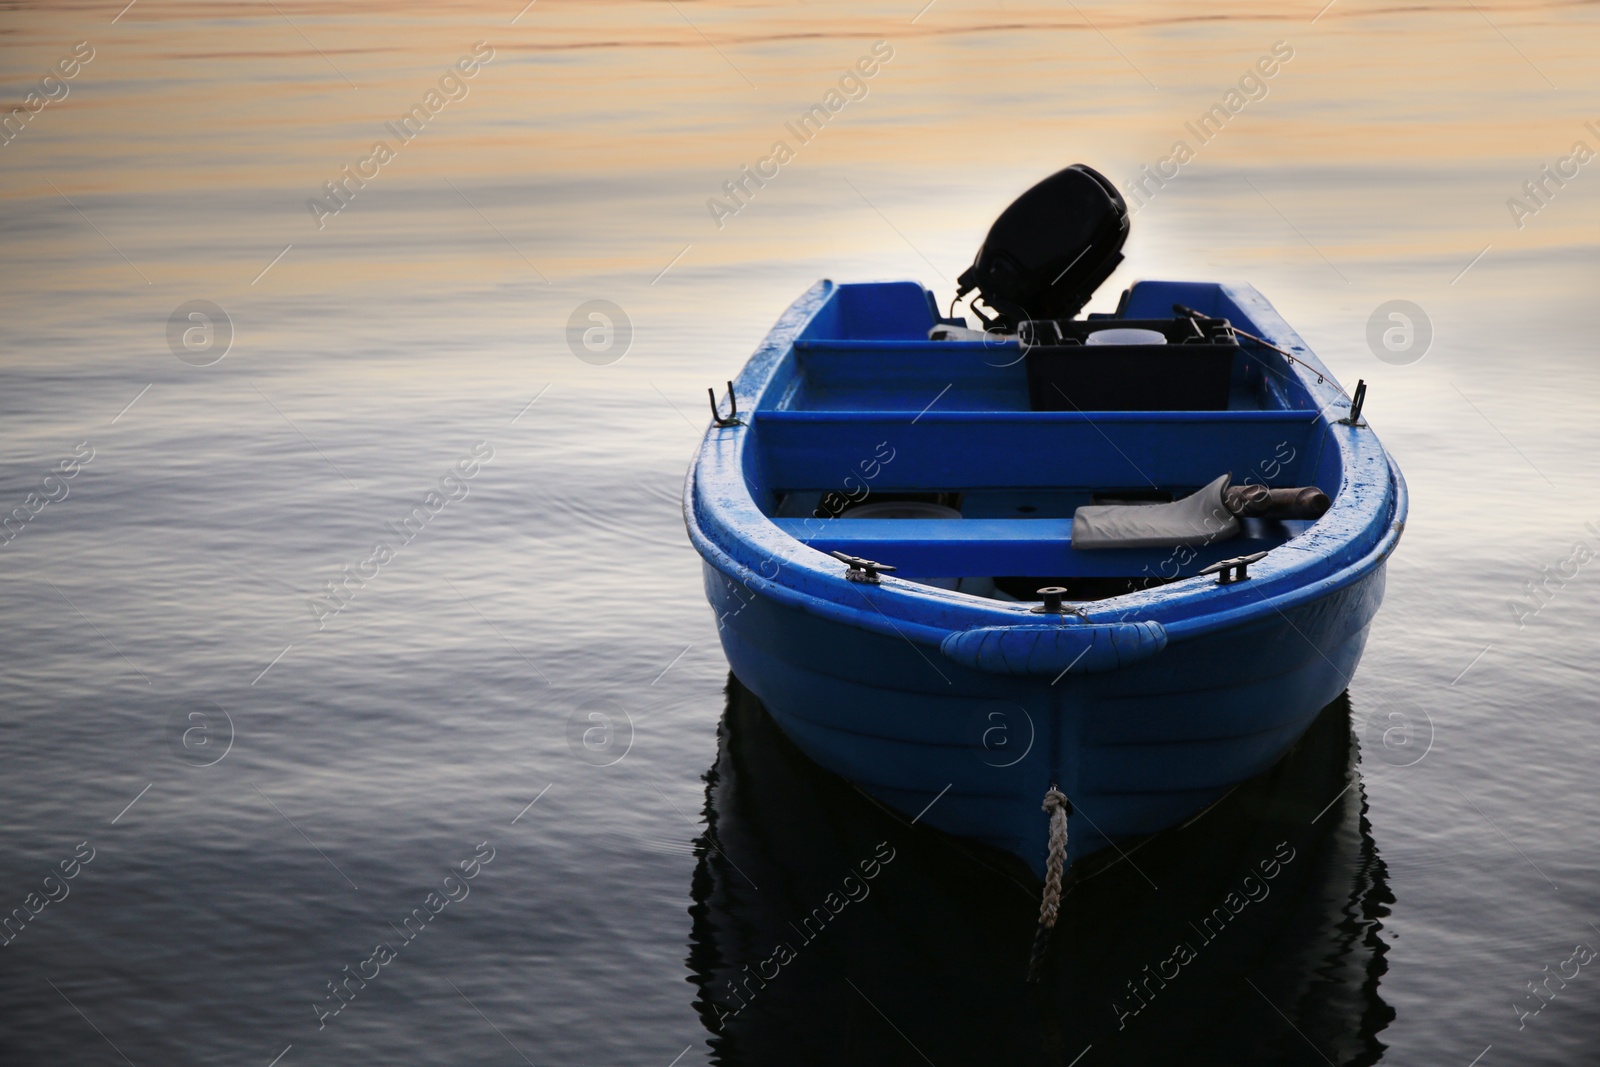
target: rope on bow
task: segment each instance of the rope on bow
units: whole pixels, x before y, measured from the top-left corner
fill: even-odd
[[[1039,922],[1030,959],[1029,982],[1039,982],[1050,936],[1059,914],[1068,838],[1068,820],[1072,807],[1067,797],[1052,785],[1045,795],[1042,808],[1049,816],[1049,831],[1046,878],[1042,895]]]

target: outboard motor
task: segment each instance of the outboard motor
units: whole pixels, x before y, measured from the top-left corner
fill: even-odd
[[[1044,179],[1019,197],[994,222],[972,265],[958,279],[957,301],[974,289],[995,315],[992,320],[973,306],[972,310],[987,326],[1013,332],[1024,319],[1072,319],[1123,259],[1121,251],[1130,229],[1126,202],[1108,179],[1087,165],[1077,164]]]

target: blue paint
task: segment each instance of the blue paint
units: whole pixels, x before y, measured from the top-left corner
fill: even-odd
[[[743,424],[709,429],[685,483],[685,516],[731,668],[814,760],[906,815],[1011,852],[1042,874],[1045,846],[1044,790],[1055,783],[1073,799],[1069,861],[1184,820],[1275,762],[1349,682],[1383,593],[1384,564],[1405,525],[1405,482],[1369,427],[1342,425],[1349,403],[1312,352],[1252,287],[1147,281],[1132,287],[1120,314],[1128,319],[1170,317],[1173,302],[1221,317],[1295,354],[1299,364],[1249,344],[1236,359],[1228,411],[1030,412],[1022,351],[1013,343],[924,341],[937,316],[930,294],[912,282],[842,285],[821,281],[788,309],[733,383]],[[1247,521],[1241,537],[1188,551],[1071,549],[1071,512],[1098,492],[1158,489],[1180,497],[1226,471],[1238,482],[1320,486],[1334,503],[1316,523]],[[1168,584],[1080,604],[1086,616],[1035,614],[1034,605],[955,592],[955,580],[1034,576],[1163,577]],[[819,501],[889,492],[961,493],[963,519],[864,519],[817,517]],[[1267,550],[1247,581],[1225,586],[1195,573],[1210,561]],[[834,549],[899,567],[879,584],[848,582]]]

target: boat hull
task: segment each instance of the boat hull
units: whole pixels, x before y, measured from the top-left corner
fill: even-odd
[[[925,1065],[918,1048],[937,1062],[1063,1067],[1092,1044],[1080,1063],[1219,1065],[1324,1063],[1314,1048],[1342,1067],[1376,1064],[1385,1052],[1381,1033],[1396,1015],[1379,988],[1386,963],[1387,871],[1367,820],[1348,700],[1336,698],[1283,760],[1183,827],[1149,840],[1095,876],[1070,879],[1039,984],[1024,981],[1039,905],[1002,873],[952,852],[946,835],[899,823],[786,743],[760,704],[737,682],[730,684],[715,763],[706,771],[706,832],[698,844],[688,959],[699,1011],[717,1062],[726,1065],[853,1063]],[[895,1024],[882,1024],[863,996]]]
[[[1022,859],[1040,879],[1045,871],[1047,820],[1039,801],[1052,785],[1070,796],[1068,863],[1075,863],[1121,841],[1175,826],[1208,807],[1235,785],[1271,767],[1303,734],[1319,711],[1347,688],[1383,594],[1382,564],[1349,583],[1275,612],[1169,644],[1157,654],[1111,672],[1034,677],[997,675],[968,668],[932,646],[826,619],[736,583],[707,563],[706,592],[721,618],[720,639],[734,673],[764,704],[788,737],[813,760],[910,819],[1002,849]]]

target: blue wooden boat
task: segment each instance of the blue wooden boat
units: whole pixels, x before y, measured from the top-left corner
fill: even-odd
[[[1050,820],[1040,803],[1053,788],[1070,800],[1066,864],[1185,821],[1278,760],[1349,683],[1383,594],[1385,563],[1403,529],[1407,505],[1403,477],[1359,412],[1364,388],[1349,396],[1262,296],[1249,286],[1145,280],[1126,291],[1115,314],[1060,321],[1025,320],[970,341],[917,282],[821,283],[793,303],[729,388],[688,474],[683,505],[690,539],[704,559],[705,586],[732,671],[808,756],[907,818],[1002,849],[1045,878]],[[1240,485],[1257,494],[1325,496],[1321,518],[1276,518],[1236,507]],[[1166,345],[1073,343],[1103,330],[1153,330]],[[1195,535],[1195,507],[1210,502],[1203,531]]]

